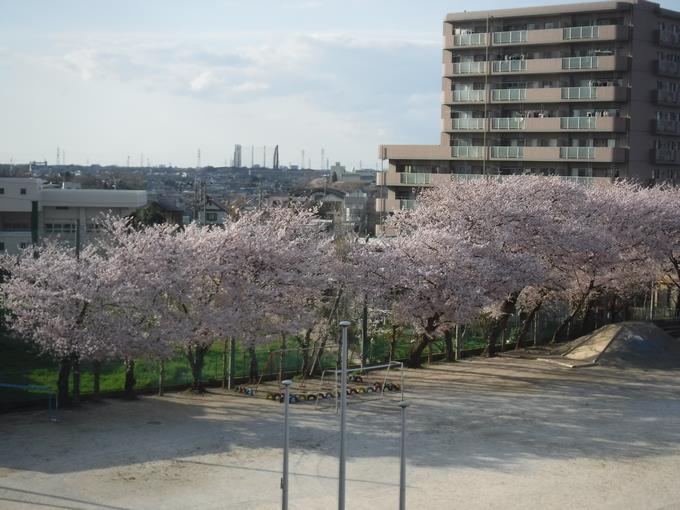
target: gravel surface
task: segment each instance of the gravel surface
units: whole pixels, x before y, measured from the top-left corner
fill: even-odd
[[[407,507],[414,509],[680,509],[680,380],[678,371],[637,371],[598,367],[570,369],[538,361],[503,358],[436,365],[406,374],[406,397],[412,404],[408,411]],[[214,389],[204,397],[181,393],[129,402],[110,400],[61,413],[60,423],[48,423],[45,411],[0,414],[0,509],[145,510],[174,509],[280,509],[282,404]],[[374,396],[353,397],[349,409],[347,509],[397,509],[399,466],[399,422],[398,393],[381,398]],[[328,509],[337,507],[337,472],[338,420],[331,402],[316,405],[309,403],[292,405],[290,509]]]

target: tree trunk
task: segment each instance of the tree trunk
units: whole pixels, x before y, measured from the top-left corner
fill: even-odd
[[[80,364],[78,355],[73,355],[72,360],[72,380],[73,384],[72,393],[72,405],[76,406],[80,406]]]
[[[487,345],[484,352],[488,357],[493,357],[496,353],[496,345],[501,335],[506,328],[510,317],[515,312],[516,303],[520,293],[521,292],[517,291],[510,294],[501,305],[500,310],[501,314],[494,322],[490,328],[487,338]]]
[[[100,391],[101,367],[101,361],[95,360],[93,366],[93,399],[98,400],[101,398]]]
[[[394,361],[396,354],[397,335],[398,327],[394,325],[392,327],[392,336],[389,347],[389,361]]]
[[[191,391],[195,393],[204,393],[204,388],[202,384],[202,373],[204,365],[205,355],[208,349],[206,346],[195,345],[197,346],[187,348],[187,356],[189,361],[192,374],[192,380]]]
[[[69,378],[71,367],[71,361],[70,357],[65,357],[60,361],[58,379],[58,403],[60,406],[64,406],[68,405],[70,401],[69,394]]]
[[[571,323],[576,316],[580,311],[585,303],[588,297],[592,291],[594,287],[594,283],[595,282],[591,281],[587,290],[578,302],[572,311],[558,327],[555,331],[551,340],[551,343],[556,343],[562,337],[564,332],[568,329]]]
[[[455,360],[455,356],[453,342],[453,335],[452,330],[448,329],[444,331],[445,353],[445,358],[447,362],[452,362]]]
[[[310,358],[311,336],[312,328],[305,329],[304,340],[300,342],[301,350],[301,364],[302,362],[300,373],[305,377],[312,374],[307,374],[310,370]]]
[[[159,372],[158,389],[158,393],[159,397],[164,395],[164,390],[165,368],[165,364],[163,360],[162,359],[159,363]]]
[[[425,349],[432,341],[433,337],[426,332],[423,333],[419,342],[412,349],[410,353],[407,361],[407,365],[412,368],[418,368],[422,367],[422,362],[421,357]]]
[[[516,343],[515,350],[518,350],[524,348],[526,338],[530,330],[537,312],[539,311],[542,305],[542,302],[540,302],[532,308],[529,313],[525,314],[522,320],[519,333],[517,339]]]
[[[124,398],[128,400],[132,400],[136,399],[135,389],[135,385],[136,381],[134,375],[134,359],[129,358],[124,361],[125,372],[124,391]]]
[[[249,347],[250,358],[249,379],[249,383],[256,383],[259,377],[258,362],[255,347]]]

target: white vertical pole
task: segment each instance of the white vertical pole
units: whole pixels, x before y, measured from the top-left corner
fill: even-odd
[[[400,481],[399,504],[399,510],[405,510],[406,506],[405,504],[406,486],[406,456],[405,447],[406,425],[406,408],[410,405],[406,402],[402,401],[398,403],[401,410],[401,433],[400,456]]]
[[[347,330],[351,323],[348,321],[341,321],[339,324],[342,328],[341,365],[340,416],[340,443],[339,466],[339,483],[338,510],[345,510],[346,469],[346,424],[347,370]]]
[[[283,475],[281,484],[282,492],[282,510],[288,510],[288,489],[289,467],[289,404],[290,398],[289,393],[289,389],[293,382],[290,380],[285,380],[280,384],[283,384],[285,389],[284,394],[284,443],[283,466]]]

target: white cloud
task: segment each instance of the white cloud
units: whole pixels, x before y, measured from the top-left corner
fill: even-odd
[[[212,71],[208,70],[200,73],[200,74],[190,81],[190,87],[192,91],[199,92],[203,91],[217,83],[215,76]]]

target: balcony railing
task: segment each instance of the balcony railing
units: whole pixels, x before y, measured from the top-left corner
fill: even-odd
[[[524,156],[524,147],[516,146],[490,146],[490,152],[491,158],[502,159],[522,159]]]
[[[662,90],[656,90],[656,102],[659,104],[663,104],[676,105],[680,104],[680,91]]]
[[[486,33],[474,33],[470,34],[462,34],[454,35],[453,40],[455,46],[482,46],[486,45]]]
[[[598,57],[594,56],[585,56],[581,57],[570,57],[562,58],[562,69],[597,69],[598,65]]]
[[[587,159],[595,159],[595,147],[560,147],[560,159],[578,159],[582,160]]]
[[[652,150],[653,158],[653,162],[658,163],[674,163],[678,162],[678,151],[674,150],[657,148]]]
[[[407,210],[414,209],[416,206],[416,200],[414,199],[400,199],[399,202],[399,208],[402,210]]]
[[[486,61],[478,61],[476,62],[463,62],[453,63],[452,69],[454,74],[483,74],[486,70]]]
[[[503,60],[501,61],[493,61],[492,66],[493,72],[516,72],[525,71],[527,68],[527,64],[526,60]]]
[[[493,89],[492,92],[492,100],[497,101],[522,101],[526,99],[526,89]]]
[[[525,128],[525,123],[524,118],[491,118],[491,129],[496,130],[520,130]]]
[[[489,177],[488,175],[480,174],[462,174],[455,173],[451,174],[451,181],[463,182],[485,178]]]
[[[479,159],[483,157],[484,151],[484,146],[452,146],[452,157],[462,159]]]
[[[590,39],[599,38],[599,27],[595,26],[582,26],[580,27],[572,27],[563,29],[563,39],[567,40]]]
[[[457,130],[479,130],[484,128],[484,118],[455,118],[455,119],[451,119],[452,123],[451,122],[452,129]]]
[[[453,90],[453,100],[460,102],[485,102],[485,90]]]
[[[562,99],[597,99],[597,87],[567,87],[562,89]]]
[[[431,182],[431,174],[427,173],[400,173],[400,183],[410,185],[429,185]]]
[[[528,36],[528,30],[518,30],[520,31],[515,31],[493,32],[493,44],[509,44],[522,43],[527,42]]]
[[[596,129],[596,117],[561,117],[560,120],[560,125],[561,129],[566,129],[570,130],[579,129]]]
[[[572,182],[577,184],[584,185],[588,186],[607,179],[603,178],[597,178],[590,176],[559,176],[560,179],[564,181]]]
[[[665,134],[680,135],[680,121],[667,119],[657,119],[655,125],[657,133]]]
[[[680,33],[667,30],[659,30],[659,43],[670,46],[675,46],[680,47]]]
[[[680,76],[680,63],[667,60],[657,60],[657,72],[660,74],[666,75],[674,77],[676,76]]]

